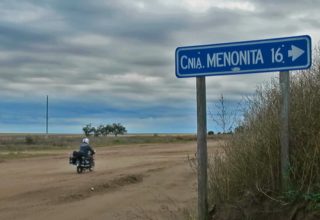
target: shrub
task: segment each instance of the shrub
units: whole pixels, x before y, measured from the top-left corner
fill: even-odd
[[[280,183],[280,146],[279,125],[280,91],[278,81],[272,79],[272,82],[259,87],[254,96],[248,100],[248,108],[244,115],[244,120],[239,126],[235,133],[222,147],[220,154],[212,155],[209,159],[208,177],[209,185],[209,200],[213,203],[219,202],[236,198],[241,196],[248,191],[255,192],[262,192],[270,196],[279,196],[287,192],[281,192]],[[303,194],[307,194],[319,192],[320,188],[320,84],[320,69],[319,60],[315,61],[311,69],[291,74],[290,91],[290,112],[289,116],[290,120],[289,126],[290,134],[290,190]]]
[[[34,144],[35,143],[34,139],[30,136],[26,136],[25,139],[26,144]]]

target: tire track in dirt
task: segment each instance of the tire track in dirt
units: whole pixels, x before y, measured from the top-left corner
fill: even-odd
[[[137,184],[143,181],[143,175],[141,174],[133,174],[131,175],[127,175],[122,177],[116,178],[106,182],[97,184],[91,186],[90,189],[86,188],[73,193],[62,196],[57,199],[59,200],[52,202],[58,204],[59,204],[82,200],[92,196],[99,195],[106,193],[110,191],[119,190],[119,188],[129,185],[133,184]]]

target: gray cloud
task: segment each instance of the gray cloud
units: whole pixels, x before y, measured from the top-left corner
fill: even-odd
[[[320,15],[317,13],[320,3],[314,0],[304,1],[264,1],[260,0],[244,1],[217,1],[216,5],[211,4],[206,8],[198,11],[186,0],[180,4],[167,1],[137,1],[121,0],[117,1],[105,0],[90,1],[84,0],[46,0],[42,1],[30,0],[1,1],[0,30],[0,81],[3,85],[0,89],[2,98],[11,97],[42,96],[46,93],[61,99],[67,98],[106,100],[113,106],[140,106],[160,104],[169,105],[184,105],[195,102],[195,79],[176,79],[174,71],[174,52],[176,47],[184,45],[195,45],[250,40],[312,33],[316,33],[319,28]],[[212,77],[208,79],[208,99],[215,100],[221,92],[226,94],[233,99],[238,99],[254,91],[256,85],[271,78],[275,74],[259,74],[255,75]],[[317,34],[313,39],[320,40]]]

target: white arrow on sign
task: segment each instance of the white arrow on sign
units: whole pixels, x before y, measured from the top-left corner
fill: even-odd
[[[288,51],[288,57],[292,57],[292,61],[294,61],[304,53],[305,51],[293,45],[291,45],[291,50]]]

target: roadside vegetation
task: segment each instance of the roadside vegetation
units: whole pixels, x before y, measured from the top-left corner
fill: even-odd
[[[22,158],[52,154],[58,150],[72,150],[77,149],[84,135],[37,135],[27,134],[29,135],[18,134],[6,135],[2,134],[0,137],[0,161],[7,159]],[[176,135],[154,134],[149,135],[134,135],[112,136],[100,136],[98,137],[90,136],[90,143],[94,148],[125,145],[153,143],[179,143],[183,142],[196,141],[196,135]],[[217,138],[216,136],[211,138]]]
[[[82,129],[84,133],[84,135],[88,137],[93,135],[94,136],[96,137],[101,136],[107,136],[112,134],[115,136],[126,134],[127,132],[126,128],[120,123],[113,123],[112,125],[106,124],[108,125],[99,125],[98,127],[94,127],[90,124],[88,124]]]
[[[278,79],[274,79],[272,82],[259,87],[254,96],[248,99],[248,108],[244,115],[244,119],[229,140],[224,142],[220,152],[209,157],[208,179],[209,183],[209,202],[214,219],[320,219],[320,70],[319,57],[313,61],[312,69],[291,73],[290,92],[290,112],[289,116],[290,144],[290,185],[288,191],[282,191],[280,181],[280,142],[279,127],[280,91]],[[316,51],[317,57],[320,51]]]

